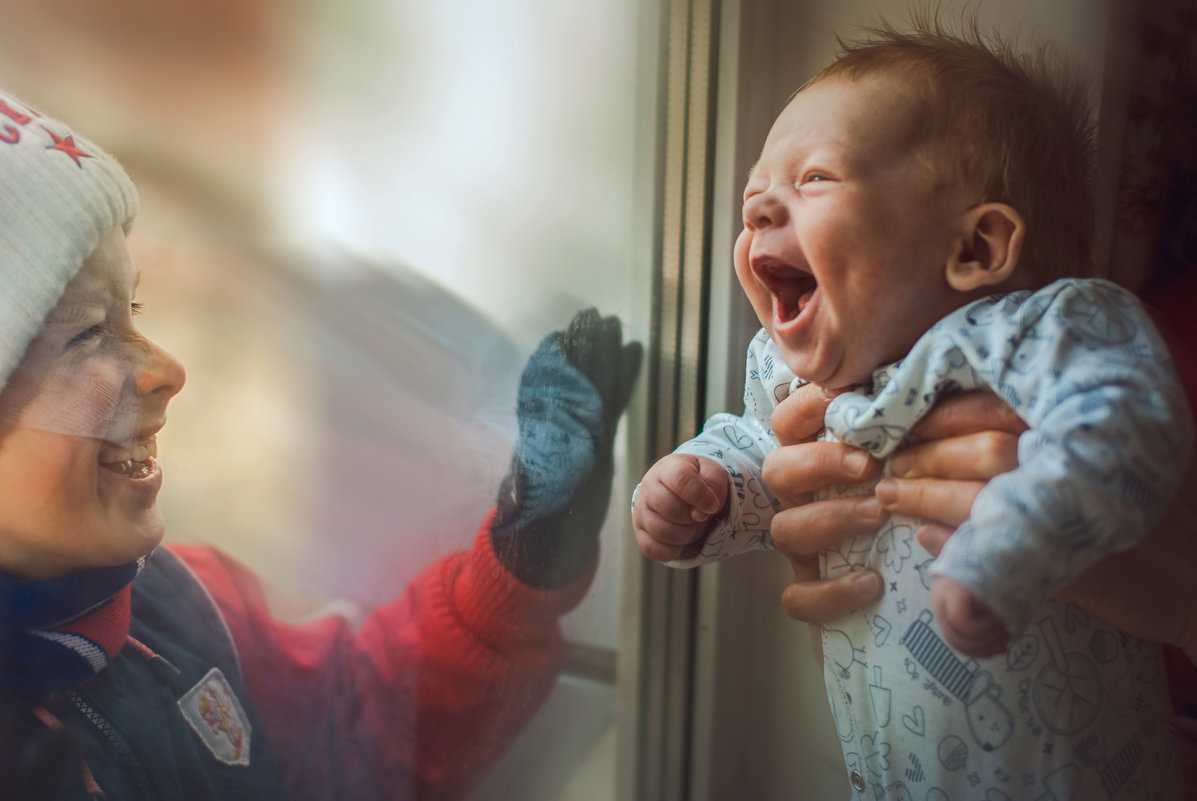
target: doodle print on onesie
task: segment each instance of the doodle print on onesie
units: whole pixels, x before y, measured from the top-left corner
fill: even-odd
[[[920,521],[894,516],[874,535],[860,535],[821,555],[821,570],[825,578],[868,567],[881,573],[887,590],[879,602],[823,626],[825,684],[856,800],[879,801],[1090,801],[1156,797],[1143,782],[1154,772],[1165,776],[1174,769],[1167,738],[1166,700],[1158,649],[1108,626],[1071,605],[1049,603],[1032,626],[1003,656],[979,660],[965,658],[946,645],[927,603],[932,558],[913,539]],[[910,398],[921,393],[888,385],[893,368],[876,373],[872,399],[883,393]],[[956,388],[981,385],[974,371],[957,364],[947,380]],[[826,489],[819,497],[843,497],[872,491],[873,484]],[[872,429],[899,438],[901,425],[872,419]],[[1019,367],[1038,358],[1027,351],[1034,336],[1025,339],[1017,361]],[[943,387],[945,378],[942,372],[932,378]]]
[[[864,780],[854,788],[854,799],[1038,801],[1077,801],[1136,798],[1146,770],[1170,770],[1168,751],[1157,746],[1169,726],[1158,697],[1165,689],[1158,683],[1142,687],[1128,678],[1161,675],[1157,651],[1069,605],[1052,604],[1040,620],[1000,658],[969,660],[952,651],[944,642],[925,602],[927,587],[914,559],[887,563],[876,548],[848,569],[872,567],[882,572],[888,590],[879,603],[824,626],[823,639],[826,688],[848,769]],[[910,522],[898,520],[890,525],[910,529]]]

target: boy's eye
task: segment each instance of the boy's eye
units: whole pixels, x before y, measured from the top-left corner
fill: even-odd
[[[66,344],[67,349],[73,348],[86,343],[102,335],[104,327],[100,324],[96,324],[82,331],[70,338]]]
[[[138,315],[142,312],[144,304],[139,302],[133,301],[130,305],[131,315]]]
[[[802,178],[799,182],[800,186],[802,184],[817,182],[825,182],[830,180],[829,176],[819,173],[812,173],[802,177]]]

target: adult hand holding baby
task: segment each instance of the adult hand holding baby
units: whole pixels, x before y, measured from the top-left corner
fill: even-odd
[[[788,616],[815,625],[869,603],[882,593],[880,576],[868,570],[819,581],[818,551],[842,539],[876,529],[890,512],[930,520],[917,533],[918,542],[935,557],[957,526],[968,517],[974,499],[990,478],[1017,467],[1017,437],[1027,426],[995,395],[978,392],[945,399],[913,429],[925,442],[896,454],[891,462],[895,475],[880,482],[874,496],[804,503],[811,491],[834,484],[859,482],[876,474],[876,461],[863,452],[841,443],[813,442],[830,399],[812,384],[800,388],[775,409],[771,423],[782,446],[765,459],[765,479],[784,504],[802,503],[776,515],[771,532],[775,546],[792,561],[796,581],[783,592],[782,603]],[[1137,636],[1178,646],[1197,664],[1197,588],[1191,580],[1192,566],[1197,563],[1197,543],[1191,535],[1197,515],[1192,488],[1197,487],[1197,471],[1191,468],[1181,490],[1162,524],[1141,545],[1097,563],[1066,588],[1059,596]]]
[[[914,430],[927,441],[895,454],[890,463],[895,475],[879,483],[875,495],[841,500],[813,501],[776,514],[771,531],[775,546],[791,560],[796,578],[782,595],[783,609],[793,618],[811,624],[814,649],[821,661],[819,624],[872,602],[883,592],[880,576],[872,571],[852,572],[833,579],[819,580],[818,551],[863,531],[875,530],[889,512],[928,519],[916,534],[919,544],[936,557],[954,531],[969,515],[973,501],[990,478],[1017,467],[1017,438],[1026,427],[1004,402],[991,393],[969,393],[941,401]],[[1178,647],[1197,666],[1197,583],[1192,581],[1197,549],[1197,468],[1191,467],[1163,521],[1136,547],[1099,561],[1066,587],[1056,598],[1078,606],[1133,635]],[[875,474],[877,462],[868,454],[841,443],[813,442],[830,398],[809,384],[778,405],[770,422],[782,445],[765,459],[766,480],[777,495],[788,503],[803,503],[814,489],[866,479]],[[1174,725],[1189,787],[1197,777],[1197,719],[1186,715],[1186,698],[1193,694],[1174,678],[1172,692],[1180,693]]]
[[[813,491],[836,484],[857,484],[876,476],[878,461],[865,451],[838,442],[816,441],[815,437],[823,426],[824,414],[832,397],[814,384],[804,384],[775,408],[770,423],[782,446],[765,456],[762,478],[785,508],[773,518],[771,533],[775,547],[790,559],[796,579],[782,594],[783,607],[792,618],[817,625],[867,603],[881,595],[881,577],[874,571],[853,572],[820,582],[819,553],[840,540],[877,530],[888,515],[874,496],[864,495],[812,502]]]
[[[833,397],[811,383],[800,387],[775,409],[770,423],[782,446],[766,456],[763,479],[787,508],[774,517],[771,531],[775,546],[791,560],[796,580],[783,592],[782,605],[790,616],[815,626],[875,600],[882,592],[881,576],[872,570],[850,572],[829,580],[820,580],[818,553],[844,539],[877,530],[891,512],[943,522],[928,523],[917,534],[924,547],[933,542],[936,554],[951,531],[968,516],[973,500],[988,479],[1017,466],[1017,435],[1027,427],[1010,408],[990,394],[976,393],[950,398],[916,426],[915,433],[931,441],[908,449],[893,458],[895,477],[881,480],[874,494],[811,502],[811,492],[831,485],[860,483],[876,476],[878,462],[866,452],[838,442],[815,442],[814,437],[823,426],[825,410]],[[983,646],[1006,635],[984,629],[960,631],[957,639]],[[951,604],[969,598],[941,578],[936,584]]]

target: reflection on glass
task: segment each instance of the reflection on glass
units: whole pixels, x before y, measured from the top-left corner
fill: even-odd
[[[302,621],[324,603],[357,621],[368,606],[391,599],[430,565],[473,545],[475,532],[499,498],[522,436],[517,410],[525,368],[547,332],[567,329],[578,310],[590,307],[621,319],[620,341],[646,340],[649,274],[637,110],[637,4],[627,0],[567,9],[542,1],[486,9],[475,3],[318,3],[282,14],[270,4],[215,3],[202,23],[118,1],[101,12],[19,0],[11,5],[12,27],[43,48],[75,54],[93,66],[84,84],[63,66],[30,58],[30,45],[6,40],[0,61],[20,92],[103,140],[133,174],[143,199],[130,245],[144,276],[138,293],[151,305],[140,326],[188,365],[188,386],[172,403],[170,425],[160,436],[162,459],[172,469],[161,499],[171,543],[213,543],[251,566],[279,591],[270,598],[275,614]],[[474,797],[612,798],[614,725],[614,652],[619,646],[625,442],[612,437],[614,480],[609,502],[586,514],[602,520],[598,573],[564,625],[571,657],[541,713]]]

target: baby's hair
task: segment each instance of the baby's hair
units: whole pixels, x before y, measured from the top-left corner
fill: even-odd
[[[928,158],[939,182],[957,182],[976,194],[974,202],[1005,202],[1017,210],[1025,219],[1026,231],[1020,263],[1021,284],[1037,286],[1063,276],[1085,276],[1093,273],[1092,246],[1094,203],[1092,194],[1093,124],[1086,85],[1077,71],[1062,62],[1048,45],[1029,52],[1016,52],[1009,41],[981,31],[975,22],[964,23],[960,32],[948,31],[937,15],[915,14],[910,31],[900,31],[886,24],[866,30],[862,40],[840,40],[841,54],[806,85],[833,79],[857,80],[868,75],[894,77],[906,82],[920,97],[930,136]]]

